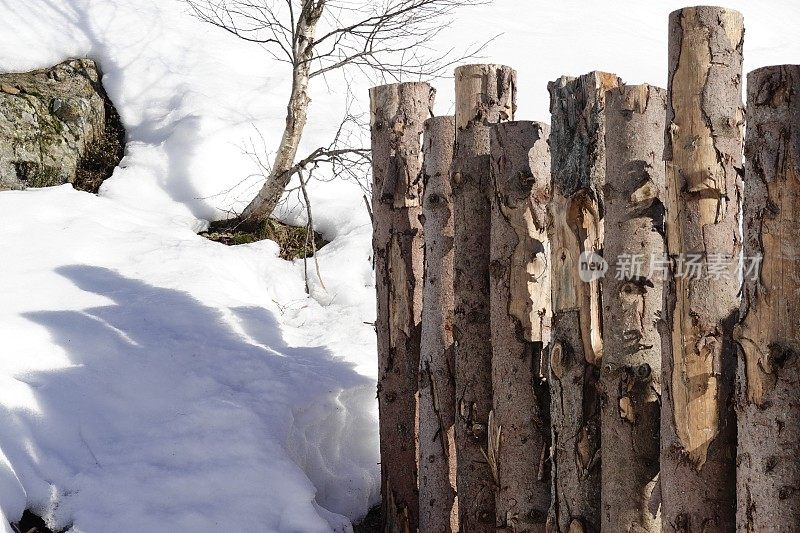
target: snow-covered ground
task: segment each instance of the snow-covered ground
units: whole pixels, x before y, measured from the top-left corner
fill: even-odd
[[[240,206],[260,186],[244,147],[261,135],[272,143],[282,128],[287,72],[261,49],[192,19],[178,0],[0,0],[0,71],[23,70],[54,64],[68,57],[89,56],[99,60],[107,89],[130,133],[125,160],[97,197],[68,187],[0,193],[0,515],[15,521],[26,507],[39,512],[55,529],[73,524],[73,532],[345,531],[377,501],[379,485],[375,391],[374,293],[370,257],[370,224],[359,187],[343,182],[316,184],[312,193],[317,228],[332,242],[318,254],[325,288],[312,277],[310,298],[304,292],[302,263],[279,260],[274,242],[228,248],[195,235],[205,222]],[[487,50],[485,60],[510,64],[520,71],[519,118],[548,120],[546,82],[562,74],[578,74],[596,68],[618,72],[626,81],[665,84],[667,13],[681,2],[498,0],[494,6],[468,7],[439,45],[462,45],[503,32]],[[794,29],[800,24],[800,5],[787,0],[767,4],[753,0],[727,2],[746,14],[746,68],[800,60]],[[334,76],[316,88],[305,149],[324,143],[343,112],[343,82]],[[451,80],[440,80],[437,110],[446,114],[452,105]],[[354,85],[361,111],[368,82]],[[283,218],[302,222],[302,212],[283,211]]]

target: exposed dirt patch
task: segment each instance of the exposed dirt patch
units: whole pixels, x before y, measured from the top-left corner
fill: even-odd
[[[212,222],[208,230],[199,234],[209,239],[230,246],[250,243],[268,239],[277,242],[280,247],[280,257],[288,260],[313,256],[312,238],[306,227],[299,227],[287,225],[273,219],[267,221],[254,228],[243,226],[237,218],[223,221]],[[319,233],[313,232],[314,244],[317,250],[328,244]]]
[[[53,530],[49,529],[43,519],[28,510],[26,510],[19,522],[11,524],[12,529],[19,533],[65,533],[71,526],[59,531],[54,532]]]

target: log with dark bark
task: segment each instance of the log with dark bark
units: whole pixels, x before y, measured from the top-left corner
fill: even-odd
[[[661,258],[664,253],[664,166],[662,161],[666,103],[666,90],[648,85],[622,85],[606,94],[606,164],[604,257],[611,268],[601,282],[603,309],[603,361],[601,377],[603,396],[601,427],[602,455],[602,527],[607,531],[661,532],[661,524],[656,489],[659,470],[661,368],[661,339],[656,325],[661,316],[663,276],[652,268],[651,258]]]
[[[550,156],[547,140],[550,126],[536,122],[522,121],[495,125],[491,131],[491,157],[494,192],[491,199],[491,259],[490,270],[493,410],[489,425],[488,441],[490,465],[495,478],[496,522],[498,529],[517,533],[543,531],[550,503],[549,455],[550,435],[547,365],[543,361],[545,344],[549,342],[551,313],[550,298],[549,247],[546,226],[546,208],[550,193]]]
[[[736,263],[741,250],[739,207],[741,190],[743,109],[741,99],[743,20],[738,12],[716,7],[690,7],[671,13],[669,20],[669,85],[665,149],[667,196],[666,240],[672,271],[664,290],[663,372],[661,468],[662,520],[665,531],[697,532],[733,530],[735,513],[735,425],[732,397],[736,358],[731,336],[739,308],[739,281],[735,271],[719,275],[719,267]]]
[[[457,68],[455,74],[456,114],[456,144],[451,176],[453,200],[455,249],[454,254],[454,330],[456,381],[456,409],[457,487],[461,530],[475,533],[495,531],[494,481],[488,461],[487,431],[492,404],[489,306],[490,172],[489,131],[492,124],[513,118],[516,88],[516,72],[509,67],[493,65],[468,65]]]
[[[376,271],[378,358],[379,368],[378,394],[380,423],[382,518],[385,531],[395,532],[416,531],[418,522],[416,423],[416,399],[419,361],[423,276],[423,236],[420,218],[422,190],[421,175],[421,139],[424,121],[430,116],[434,93],[428,83],[403,83],[376,87],[370,90],[373,170],[373,213],[374,221],[373,244]]]
[[[744,214],[745,284],[740,323],[735,334],[740,348],[737,389],[738,430],[737,485],[737,530],[743,532],[768,531],[794,531],[800,524],[800,358],[800,308],[797,296],[800,285],[800,130],[800,65],[785,65],[761,68],[748,74],[748,96]]]
[[[548,520],[549,531],[600,531],[600,400],[598,384],[602,354],[602,323],[599,279],[581,280],[578,263],[582,255],[601,255],[603,246],[603,192],[606,168],[604,139],[606,130],[604,111],[606,91],[620,85],[621,81],[615,74],[594,72],[575,78],[563,77],[549,84],[551,116],[552,196],[549,211],[550,225],[548,230],[552,256],[552,298],[553,312],[550,366],[553,479],[553,499]]]
[[[455,414],[454,359],[452,331],[453,310],[453,216],[450,175],[455,136],[455,122],[452,116],[430,118],[425,122],[423,175],[424,181],[424,193],[422,210],[425,246],[425,263],[422,320],[422,333],[419,374],[419,532],[458,532],[455,470],[456,462],[454,426]]]

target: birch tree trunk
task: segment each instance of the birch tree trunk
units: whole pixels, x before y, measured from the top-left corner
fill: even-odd
[[[425,240],[425,260],[419,383],[419,493],[420,511],[419,532],[458,532],[458,521],[456,495],[456,460],[454,426],[455,414],[454,359],[452,332],[453,308],[453,221],[450,173],[455,137],[455,122],[452,116],[430,118],[425,122],[424,145],[424,195],[422,211]]]
[[[669,19],[669,88],[665,152],[667,188],[666,240],[673,271],[665,288],[665,329],[663,337],[663,372],[661,468],[662,520],[665,531],[697,532],[730,531],[734,528],[735,506],[735,423],[732,405],[732,392],[736,363],[732,332],[739,312],[739,281],[735,271],[717,276],[718,267],[737,263],[741,248],[739,209],[741,192],[743,109],[741,99],[743,20],[738,12],[716,7],[695,7],[672,12]]]
[[[325,0],[302,0],[292,52],[294,60],[291,92],[287,106],[287,114],[283,134],[269,174],[264,184],[257,195],[242,212],[241,217],[249,226],[268,219],[279,202],[292,177],[292,170],[306,122],[310,98],[308,90],[316,29],[324,10]]]
[[[604,256],[611,268],[601,282],[603,301],[603,361],[601,377],[603,394],[601,429],[602,452],[602,527],[607,531],[661,532],[661,522],[654,490],[658,481],[659,465],[661,371],[661,340],[656,325],[661,316],[663,276],[652,270],[651,258],[661,258],[664,253],[664,166],[662,162],[666,108],[666,90],[648,85],[622,85],[606,94],[606,144],[605,233]]]
[[[397,532],[416,531],[418,521],[416,423],[416,399],[419,361],[423,275],[423,237],[420,219],[421,209],[422,184],[419,178],[421,169],[421,138],[424,123],[431,111],[434,93],[428,83],[402,83],[377,87],[370,90],[373,170],[373,210],[374,222],[373,243],[376,273],[378,358],[379,369],[378,388],[382,490],[382,516],[384,531]]]
[[[454,292],[455,304],[454,325],[457,419],[456,423],[457,485],[461,531],[475,533],[495,531],[494,481],[487,459],[487,430],[492,403],[489,303],[490,175],[490,125],[513,118],[516,88],[516,72],[509,67],[493,65],[468,65],[457,68],[455,74],[456,110],[456,144],[451,176],[453,191],[455,245],[454,256]]]
[[[518,533],[544,531],[550,500],[549,464],[545,461],[549,454],[550,436],[547,366],[543,361],[543,347],[549,341],[551,312],[550,298],[549,245],[546,232],[546,208],[550,194],[550,155],[547,142],[549,125],[525,121],[494,125],[491,131],[492,178],[494,187],[491,222],[490,309],[492,356],[493,414],[490,418],[488,440],[490,461],[497,486],[495,494],[497,528]]]
[[[800,139],[800,65],[785,65],[761,68],[748,74],[748,99],[744,217],[744,244],[745,268],[756,264],[750,258],[761,257],[760,267],[745,273],[741,320],[736,333],[741,356],[738,372],[737,400],[738,412],[737,527],[740,532],[776,531],[795,531],[800,523],[800,361],[800,308],[797,297],[800,286]]]
[[[549,84],[552,117],[550,139],[552,162],[552,197],[549,214],[550,222],[549,235],[552,253],[552,300],[553,310],[550,372],[553,478],[553,499],[548,520],[548,531],[600,532],[600,399],[598,385],[602,354],[600,282],[597,272],[583,270],[587,282],[582,281],[578,263],[582,255],[600,264],[603,245],[604,188],[606,167],[604,141],[606,129],[604,112],[606,91],[620,85],[621,81],[615,74],[594,72],[575,78],[563,77]]]

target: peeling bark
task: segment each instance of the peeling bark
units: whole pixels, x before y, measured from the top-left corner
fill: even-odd
[[[736,261],[740,253],[739,212],[741,186],[743,109],[741,99],[743,24],[740,13],[717,7],[695,7],[672,12],[669,21],[669,91],[665,151],[667,178],[667,246],[671,261],[671,276],[665,287],[665,329],[663,338],[663,381],[661,471],[663,529],[670,531],[730,531],[734,528],[735,504],[735,427],[731,398],[736,361],[731,332],[738,313],[738,278],[735,273],[718,279],[708,273],[712,260]],[[689,272],[680,258],[700,257],[701,269],[696,279],[679,274]]]
[[[604,350],[601,380],[603,392],[601,435],[603,451],[602,474],[602,524],[605,531],[661,532],[661,522],[654,490],[658,481],[659,459],[661,371],[661,340],[655,324],[661,315],[663,278],[651,269],[650,257],[662,257],[664,250],[663,235],[665,173],[662,161],[666,103],[666,90],[648,85],[624,86],[608,91],[606,98],[606,182],[604,198],[606,206],[604,256],[611,268],[602,281]]]
[[[748,108],[744,213],[744,258],[760,256],[764,259],[753,275],[745,274],[741,319],[736,332],[740,356],[737,385],[738,435],[737,480],[737,528],[739,532],[794,531],[800,523],[800,361],[800,311],[797,294],[800,289],[800,259],[798,255],[800,228],[800,65],[786,65],[761,68],[748,74]]]
[[[396,203],[395,198],[420,198],[422,186],[419,179],[407,180],[397,176],[419,176],[421,169],[421,138],[424,122],[430,114],[434,93],[427,83],[403,83],[376,87],[370,90],[373,169],[373,212],[374,220],[373,241],[376,274],[379,381],[378,386],[382,488],[382,517],[385,531],[394,532],[416,531],[418,521],[416,423],[416,401],[419,361],[423,275],[423,239],[419,201]],[[386,183],[393,183],[397,190],[388,199],[382,196]]]
[[[457,68],[455,74],[456,110],[456,144],[451,176],[453,199],[455,245],[454,258],[454,292],[455,304],[454,325],[457,417],[456,425],[457,473],[460,525],[462,531],[473,533],[495,531],[494,479],[487,458],[490,452],[487,439],[489,415],[492,408],[491,353],[489,314],[489,247],[491,214],[489,200],[491,192],[490,167],[490,125],[513,118],[516,88],[516,72],[509,67],[493,65],[468,65]]]
[[[458,520],[456,494],[456,461],[454,428],[455,412],[454,361],[452,331],[453,309],[453,224],[450,173],[455,137],[454,116],[431,118],[425,122],[424,145],[424,194],[422,210],[425,244],[425,261],[419,382],[419,491],[420,513],[419,532],[458,532]]]
[[[490,313],[492,348],[493,428],[488,441],[496,446],[493,450],[497,529],[520,533],[544,531],[550,500],[550,481],[546,463],[537,459],[546,455],[550,445],[549,394],[547,383],[547,365],[543,363],[543,348],[549,340],[551,312],[550,299],[549,244],[546,231],[546,207],[550,194],[550,156],[547,141],[549,125],[526,121],[495,125],[491,131],[491,157],[494,192],[492,197],[490,287],[491,296]]]
[[[606,168],[604,139],[606,128],[604,112],[606,91],[622,84],[616,75],[594,71],[578,78],[563,77],[549,84],[552,121],[550,137],[552,160],[552,199],[549,209],[549,235],[552,253],[552,290],[553,306],[550,391],[551,397],[553,479],[553,499],[548,520],[548,531],[600,531],[600,402],[598,384],[603,349],[600,280],[584,282],[579,278],[578,263],[581,254],[588,251],[602,256],[604,207],[603,192]]]

